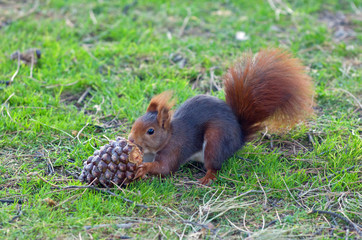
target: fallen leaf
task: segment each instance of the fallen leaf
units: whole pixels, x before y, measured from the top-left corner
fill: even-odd
[[[228,16],[232,15],[232,12],[229,10],[217,10],[219,11],[215,11],[211,14],[213,15],[220,16]]]
[[[53,207],[57,205],[57,202],[49,198],[46,198],[41,201],[44,202],[48,205],[48,206]]]
[[[242,41],[244,41],[249,40],[249,36],[247,36],[245,32],[239,31],[237,32],[236,33],[236,39]]]

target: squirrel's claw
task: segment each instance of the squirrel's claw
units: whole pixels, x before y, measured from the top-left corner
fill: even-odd
[[[211,185],[214,180],[216,180],[216,175],[217,171],[215,170],[208,170],[206,174],[203,178],[199,179],[198,182],[203,185]]]
[[[208,185],[206,186],[213,184],[211,183],[215,180],[210,178],[209,178],[205,176],[206,177],[204,177],[200,179],[198,179],[198,182],[203,185]]]
[[[142,164],[138,166],[137,171],[135,175],[134,179],[142,178],[146,177],[145,176],[149,171],[149,165],[151,164],[147,163],[142,163]]]

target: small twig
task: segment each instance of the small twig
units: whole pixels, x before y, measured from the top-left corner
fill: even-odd
[[[218,230],[217,228],[210,228],[208,225],[195,222],[194,222],[187,220],[183,220],[182,223],[186,224],[190,224],[196,226],[201,227],[208,230],[214,234],[216,234]]]
[[[184,33],[184,31],[189,21],[190,17],[191,13],[190,15],[190,10],[188,10],[188,14],[185,18],[179,32],[178,36],[181,37],[182,37],[182,36]]]
[[[18,206],[17,216],[16,214],[9,222],[10,223],[14,222],[15,220],[19,218],[22,214],[22,205],[21,204],[19,205]]]
[[[333,90],[339,90],[344,92],[351,96],[355,101],[359,107],[361,109],[362,109],[362,105],[361,103],[353,94],[346,90],[341,88],[338,88]]]
[[[253,163],[253,160],[239,156],[236,156],[240,159],[246,161],[250,163]]]
[[[296,200],[290,191],[286,183],[282,177],[281,175],[280,177],[284,183],[286,187],[286,188],[290,195],[297,204],[304,209],[307,207],[304,206]]]
[[[333,227],[333,223],[332,225],[325,216],[322,216],[323,218],[327,223],[330,227]],[[335,221],[335,219],[333,216],[333,221]],[[337,225],[339,224],[334,224]]]
[[[15,122],[13,118],[11,116],[11,114],[10,114],[8,105],[5,105],[6,111],[6,112],[8,116],[11,120],[12,121],[16,123],[18,122]]]
[[[83,126],[81,130],[77,133],[76,137],[79,143],[82,144],[79,138],[79,137],[81,133],[89,124],[88,122],[85,126]]]
[[[268,0],[268,2],[271,8],[274,10],[277,20],[279,20],[280,13],[281,14],[292,14],[293,12],[293,10],[291,9],[284,3],[280,0]],[[277,4],[281,6],[282,8],[278,7],[277,8]],[[283,7],[285,9],[282,9]]]
[[[278,211],[276,209],[276,214],[280,224],[282,224],[281,219],[280,219]]]
[[[262,217],[263,223],[261,231],[262,230],[263,231],[265,227],[265,219],[263,214],[262,213]]]
[[[13,82],[19,71],[21,63],[20,60],[20,53],[21,55],[20,51],[17,51],[18,60],[17,65],[17,69],[16,71],[12,76],[10,80],[8,85],[11,85]]]
[[[108,140],[106,141],[110,141],[110,140],[106,135],[101,135],[106,139]]]
[[[35,55],[36,53],[35,52],[31,54],[31,61],[30,74],[30,78],[33,78],[33,74],[34,60],[36,56]]]
[[[12,204],[14,203],[23,204],[23,200],[17,199],[0,199],[0,201],[1,203]]]
[[[104,224],[89,226],[84,226],[85,231],[86,230],[90,230],[102,228],[106,228],[113,227],[113,226],[117,228],[127,229],[131,228],[134,224],[135,223],[127,223],[123,224]]]
[[[85,98],[89,93],[91,89],[91,87],[88,87],[78,100],[77,103],[80,104]]]
[[[309,151],[308,148],[307,148],[297,141],[292,139],[293,142],[298,145],[302,148],[306,150],[308,152]]]
[[[362,11],[357,7],[353,1],[351,3],[351,7],[355,12],[357,14],[361,14]]]
[[[272,221],[265,225],[266,226],[262,229],[267,228],[272,225],[276,223],[278,220],[279,219],[276,219]]]
[[[281,219],[279,216],[278,211],[277,213],[277,209],[276,211],[277,219],[274,220],[265,225],[265,228],[267,228],[272,225],[279,221],[280,224],[282,224]]]
[[[5,107],[7,103],[15,94],[16,93],[12,93],[5,101],[2,105],[2,107],[0,111],[1,114],[2,112]]]
[[[315,143],[313,138],[311,134],[307,133],[309,140],[312,144],[314,147],[315,145]]]
[[[30,121],[32,121],[36,122],[40,124],[56,130],[60,131],[68,136],[73,139],[73,136],[63,130],[56,128],[40,122],[33,119],[30,119]]]
[[[62,87],[71,86],[79,82],[79,80],[69,83],[65,84],[46,85],[48,86],[44,85],[41,87],[45,87],[47,89],[58,87],[64,86]]]
[[[49,167],[50,173],[50,175],[53,175],[55,171],[54,172],[54,168],[49,156],[49,151],[43,147],[44,151],[46,151],[48,156],[47,155],[46,159],[49,164],[48,169]]]
[[[321,179],[321,181],[329,180],[331,178],[337,175],[342,174],[351,170],[357,167],[358,167],[362,166],[362,165],[354,165],[348,168],[337,172]]]
[[[54,209],[59,207],[65,203],[77,198],[82,196],[87,190],[86,188],[82,193],[74,195],[67,199],[59,203],[55,206],[53,207]]]
[[[126,179],[124,179],[124,181],[120,184],[121,186],[120,186],[114,182],[112,180],[111,183],[115,186],[116,186],[118,190],[122,191],[122,193],[125,193],[124,189],[123,189],[120,187],[125,183]]]
[[[37,173],[36,176],[40,178],[38,179],[40,179],[46,183],[54,187],[59,188],[61,188],[56,185],[48,181],[41,176]]]
[[[268,133],[268,128],[269,127],[265,126],[265,133],[264,131],[263,135],[259,141],[258,145],[260,145],[262,141]]]
[[[79,177],[77,174],[73,173],[70,171],[66,169],[64,171],[69,175],[75,178],[76,179],[80,178]],[[64,181],[71,181],[69,179],[65,179]]]
[[[327,211],[321,210],[317,210],[313,209],[308,213],[310,214],[314,213],[323,214],[327,214],[334,217],[338,218],[343,221],[347,223],[354,228],[359,235],[362,236],[362,231],[361,231],[359,226],[358,225],[354,223],[350,220],[345,217],[338,214],[334,212]]]
[[[90,17],[94,25],[96,25],[98,22],[96,18],[92,9],[89,11]]]
[[[247,211],[245,211],[243,219],[243,225],[245,229],[246,229],[248,233],[252,233],[251,232],[246,226],[246,219],[245,221],[246,217]]]
[[[21,125],[22,127],[23,125],[14,121],[14,120],[11,116],[10,112],[9,111],[9,107],[7,103],[10,99],[13,95],[14,97],[14,93],[12,93],[5,101],[2,105],[2,106],[0,111],[1,115],[4,109],[5,108],[6,108],[6,112],[10,119],[17,124]]]
[[[219,68],[217,67],[211,67],[210,70],[210,93],[211,93],[214,86],[217,90],[218,91],[220,91],[222,88],[216,84],[215,79],[215,69]]]
[[[160,238],[161,240],[163,235],[163,238],[167,239],[167,237],[162,230],[161,226],[157,224],[158,228],[159,228],[159,232],[158,236],[159,240]],[[161,235],[162,233],[162,237]]]
[[[132,7],[136,6],[138,2],[139,1],[135,0],[131,3],[126,5],[125,6],[122,10],[122,13],[126,15],[128,14],[128,12],[131,8]]]
[[[343,216],[351,222],[352,222],[348,217],[343,211],[339,211]],[[357,225],[361,230],[362,226],[362,225],[357,223],[354,225]]]
[[[241,228],[237,226],[226,217],[226,220],[235,228],[240,231],[248,233],[250,232],[244,230]]]

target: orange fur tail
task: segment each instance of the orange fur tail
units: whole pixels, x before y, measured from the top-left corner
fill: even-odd
[[[273,129],[279,129],[291,127],[313,113],[313,88],[311,78],[306,74],[303,66],[299,60],[292,57],[290,54],[278,49],[272,49],[268,50],[262,50],[254,56],[250,53],[245,54],[242,59],[229,69],[224,78],[226,101],[231,107],[238,119],[243,131],[245,137],[248,138],[262,128],[264,124]]]

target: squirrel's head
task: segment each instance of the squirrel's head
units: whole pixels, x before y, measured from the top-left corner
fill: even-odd
[[[169,138],[171,135],[171,123],[172,113],[170,110],[173,105],[173,101],[169,102],[172,96],[171,92],[167,91],[160,94],[152,98],[147,110],[146,114],[137,119],[133,125],[128,139],[136,144],[141,147],[144,153],[155,153],[162,149],[164,145],[168,142]]]

